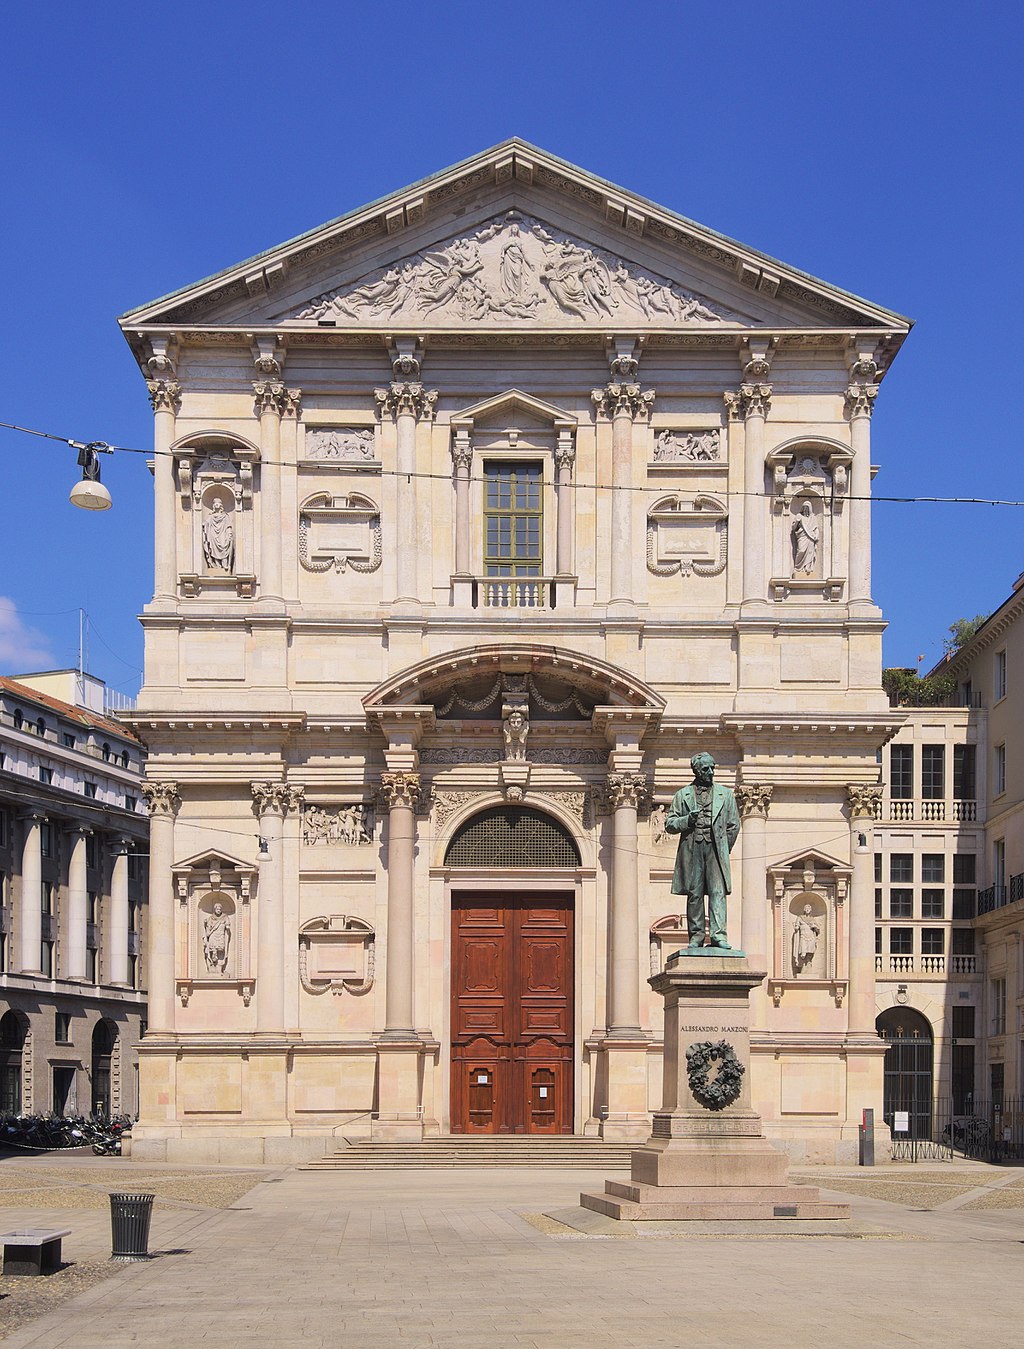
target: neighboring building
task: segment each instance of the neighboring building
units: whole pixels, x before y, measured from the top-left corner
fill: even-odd
[[[1017,1143],[1024,1144],[1024,913],[1024,603],[1024,573],[1017,580],[1010,595],[965,644],[934,670],[956,678],[961,697],[978,704],[978,793],[985,833],[978,851],[978,904],[975,925],[983,984],[977,1006],[977,1039],[981,1050],[976,1092],[994,1114],[998,1106]]]
[[[711,750],[742,809],[729,933],[769,977],[755,996],[752,1082],[769,1133],[798,1158],[852,1161],[863,1107],[881,1110],[884,1043],[877,1038],[872,857],[880,748],[902,723],[880,688],[881,615],[870,596],[870,419],[879,385],[910,323],[515,140],[122,318],[155,410],[156,592],[144,615],[147,678],[131,721],[149,747],[151,838],[149,1030],[141,1051],[142,1117],[133,1141],[137,1156],[271,1161],[323,1152],[338,1133],[417,1139],[426,1132],[578,1133],[644,1139],[660,1097],[662,1006],[645,979],[686,938],[663,811],[697,750]]]
[[[0,1111],[22,1113],[136,1112],[137,1106],[137,1048],[146,1016],[142,946],[147,879],[148,825],[141,788],[144,751],[129,728],[104,712],[104,686],[99,680],[72,670],[0,678],[0,1079]]]
[[[896,1109],[907,1111],[914,1136],[929,1137],[948,1115],[969,1113],[977,1090],[978,1047],[982,1034],[983,976],[974,927],[979,882],[984,864],[985,802],[979,799],[978,765],[983,752],[983,713],[969,707],[962,691],[947,700],[956,705],[901,709],[908,719],[882,753],[882,794],[874,836],[876,951],[878,1030],[887,1039],[885,1118],[891,1124]]]

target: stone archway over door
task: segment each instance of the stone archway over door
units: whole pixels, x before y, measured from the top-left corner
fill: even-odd
[[[876,1029],[887,1045],[884,1063],[884,1093],[883,1118],[895,1133],[896,1112],[907,1114],[908,1132],[895,1135],[929,1139],[932,1135],[934,1050],[931,1026],[922,1014],[911,1008],[900,1006],[881,1012],[876,1021]]]
[[[452,1008],[451,1127],[454,1134],[571,1134],[573,1117],[573,894],[530,893],[526,886],[520,891],[455,894],[452,905]]]

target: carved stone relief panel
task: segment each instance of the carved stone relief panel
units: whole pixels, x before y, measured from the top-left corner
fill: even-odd
[[[306,805],[302,819],[302,839],[305,846],[330,845],[344,845],[349,846],[370,845],[374,842],[375,816],[372,806],[362,803],[333,806]]]
[[[727,565],[728,547],[728,511],[724,503],[714,496],[698,495],[689,500],[677,495],[669,495],[657,501],[649,512],[647,523],[647,567],[653,575],[665,577],[676,575],[709,577],[721,574]]]
[[[375,430],[371,427],[319,427],[307,427],[305,434],[304,459],[318,463],[335,464],[371,464],[375,462]]]
[[[300,983],[308,994],[319,995],[330,991],[337,996],[347,992],[357,995],[365,994],[372,988],[375,974],[375,930],[369,922],[354,915],[316,916],[302,925],[298,935],[298,956]]]
[[[692,431],[667,429],[656,433],[654,440],[653,463],[663,465],[724,464],[720,427],[714,427],[703,430]]]
[[[324,492],[309,498],[299,510],[299,557],[302,567],[309,572],[322,573],[334,568],[338,573],[349,569],[355,572],[372,573],[380,567],[382,559],[381,526],[379,508],[368,498],[357,493],[336,497]]]
[[[539,219],[514,212],[492,218],[481,228],[400,259],[345,286],[316,296],[295,316],[302,319],[421,321],[428,316],[433,323],[534,323],[541,319],[559,323],[605,323],[609,320],[703,327],[739,320],[739,316],[622,257],[546,226]]]

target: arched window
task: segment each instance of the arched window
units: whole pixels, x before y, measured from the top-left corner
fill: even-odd
[[[46,725],[44,718],[39,718],[36,720],[35,727],[36,733],[41,737],[45,736]]]
[[[103,742],[101,749],[102,757],[105,762],[109,762],[111,757],[111,745],[107,742]]]
[[[460,826],[449,844],[445,859],[445,865],[484,868],[530,867],[534,868],[577,867],[581,864],[578,847],[570,832],[556,819],[538,810],[512,806],[501,806],[480,812]]]
[[[24,717],[22,712],[20,709],[16,709],[13,715],[13,724],[15,729],[22,730],[24,723]]]
[[[100,1020],[95,1026],[92,1037],[92,1060],[91,1064],[92,1092],[92,1111],[94,1115],[109,1116],[111,1111],[111,1097],[110,1092],[112,1059],[116,1044],[117,1034],[116,1028],[110,1021]]]
[[[27,1026],[24,1017],[11,1009],[0,1018],[0,1112],[19,1114],[22,1107],[22,1064],[24,1044]]]
[[[890,1129],[894,1127],[896,1111],[908,1114],[909,1134],[896,1135],[930,1139],[932,1133],[933,1087],[933,1039],[931,1025],[922,1014],[909,1007],[897,1006],[880,1014],[876,1021],[876,1030],[887,1045],[884,1063],[883,1116]]]
[[[128,769],[131,761],[127,751],[123,751],[121,755],[121,764],[123,768]]]

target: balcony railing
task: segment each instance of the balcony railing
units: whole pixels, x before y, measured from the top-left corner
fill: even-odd
[[[923,973],[940,974],[945,973],[946,959],[944,954],[942,955],[922,955],[921,960],[921,969]]]
[[[1009,894],[1008,887],[1004,885],[1000,886],[994,885],[979,891],[977,913],[981,915],[1006,906],[1009,901]]]
[[[551,578],[537,577],[489,577],[477,579],[475,589],[475,606],[500,609],[519,609],[542,610],[553,608],[553,587]]]
[[[887,815],[888,821],[899,822],[923,821],[928,822],[974,822],[977,818],[977,801],[972,799],[962,799],[950,801],[943,799],[920,799],[900,798],[889,799],[887,812],[881,804],[876,810],[876,818],[881,819]]]
[[[975,974],[977,970],[977,956],[973,954],[953,954],[950,958],[950,974],[957,975]]]

